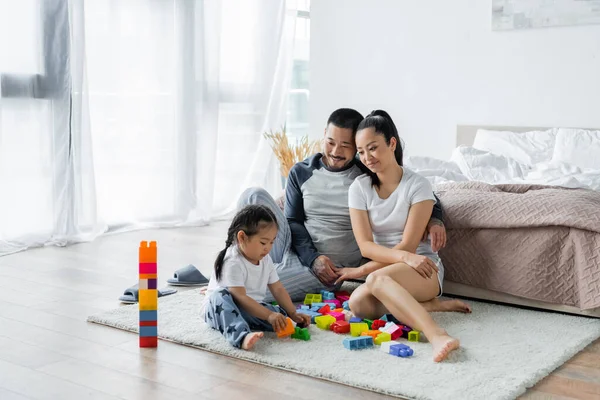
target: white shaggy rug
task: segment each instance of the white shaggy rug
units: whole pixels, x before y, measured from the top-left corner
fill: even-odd
[[[399,358],[383,353],[378,347],[364,350],[348,350],[341,344],[345,336],[321,330],[314,325],[310,326],[311,340],[307,342],[289,339],[277,339],[274,333],[267,333],[252,352],[232,348],[219,333],[209,328],[200,317],[199,310],[203,297],[198,290],[191,290],[159,299],[159,336],[172,341],[193,346],[213,352],[385,394],[417,399],[510,399],[515,398],[600,336],[600,320],[559,314],[533,311],[470,301],[474,313],[467,315],[452,313],[434,313],[435,321],[461,340],[461,348],[451,354],[449,359],[439,364],[433,363],[431,346],[427,343],[409,343],[416,353],[411,358]],[[89,317],[88,321],[137,332],[138,316],[138,305],[131,305]]]

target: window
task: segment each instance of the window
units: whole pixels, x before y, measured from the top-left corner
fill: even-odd
[[[293,69],[288,101],[287,122],[286,126],[288,135],[293,141],[299,139],[303,136],[309,134],[309,59],[310,37],[310,0],[298,0],[298,11],[296,23]]]

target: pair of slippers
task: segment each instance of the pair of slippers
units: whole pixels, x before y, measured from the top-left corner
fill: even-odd
[[[194,266],[191,264],[176,271],[175,272],[173,278],[169,278],[167,281],[169,285],[176,286],[206,286],[210,281]],[[133,304],[138,302],[139,287],[137,283],[124,291],[123,295],[118,298],[122,303]],[[158,298],[174,294],[178,290],[167,288],[158,289]]]

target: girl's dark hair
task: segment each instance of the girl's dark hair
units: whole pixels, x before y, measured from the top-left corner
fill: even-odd
[[[228,230],[227,237],[224,249],[220,251],[215,261],[214,266],[215,276],[217,280],[221,279],[224,259],[228,248],[233,244],[238,232],[241,230],[249,237],[256,235],[261,229],[269,225],[274,224],[278,227],[276,216],[268,207],[261,205],[248,205],[243,208],[236,214],[231,223]]]
[[[377,134],[383,135],[388,146],[390,145],[391,138],[395,138],[397,143],[395,150],[395,157],[397,162],[401,167],[403,164],[403,146],[396,127],[388,113],[382,110],[374,110],[363,119],[359,125],[357,131],[370,128],[373,128]],[[376,174],[365,167],[365,171],[371,178],[372,185],[379,187],[380,183],[379,179]]]

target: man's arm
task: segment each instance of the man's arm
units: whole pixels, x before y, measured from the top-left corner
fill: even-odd
[[[434,194],[436,201],[435,205],[433,207],[430,223],[436,223],[443,226],[444,225],[443,218],[443,212],[439,198]]]
[[[315,259],[320,255],[317,250],[304,224],[306,217],[304,209],[303,197],[301,189],[302,181],[299,179],[298,170],[306,166],[296,164],[290,171],[286,188],[285,202],[284,212],[291,230],[291,234],[292,248],[294,249],[303,265],[311,268]]]

